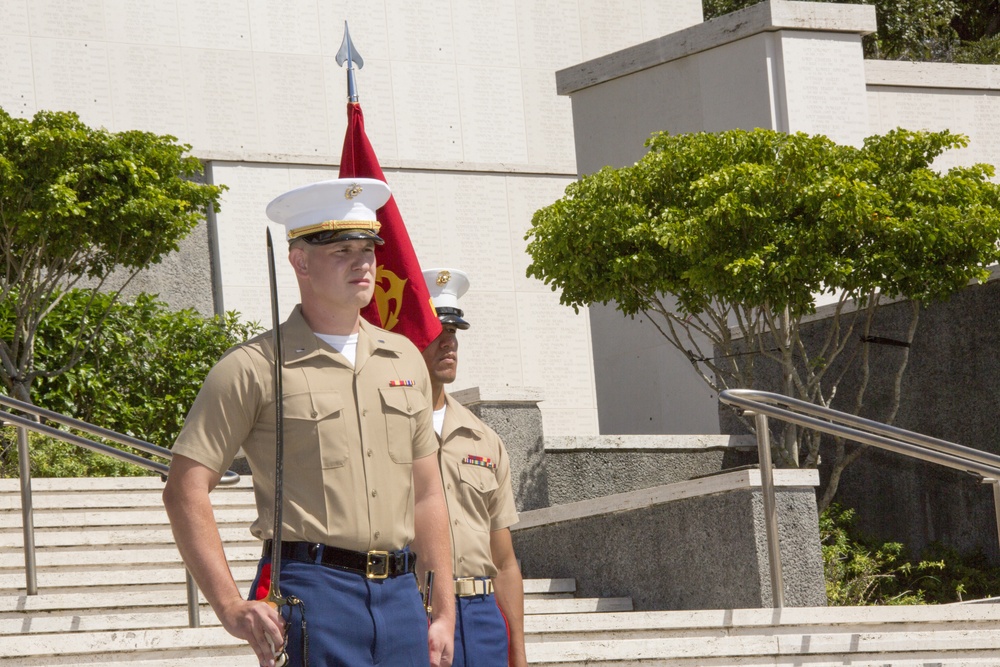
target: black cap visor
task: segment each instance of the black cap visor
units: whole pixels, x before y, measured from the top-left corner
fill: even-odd
[[[440,321],[444,325],[450,325],[462,330],[470,329],[470,323],[463,319],[464,312],[460,309],[447,307],[436,308],[436,312]]]
[[[324,245],[337,242],[353,240],[371,240],[377,245],[384,245],[384,240],[377,233],[371,230],[363,229],[345,229],[341,230],[325,230],[299,237],[311,245]]]

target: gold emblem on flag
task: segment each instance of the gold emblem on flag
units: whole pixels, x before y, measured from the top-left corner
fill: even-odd
[[[436,284],[443,287],[445,285],[450,281],[451,277],[450,271],[446,270],[441,270],[436,279]]]
[[[391,330],[398,324],[403,302],[404,290],[407,280],[400,277],[383,266],[378,266],[377,268],[374,298],[383,329]]]
[[[350,200],[362,193],[363,189],[360,185],[354,184],[345,191],[345,198]]]

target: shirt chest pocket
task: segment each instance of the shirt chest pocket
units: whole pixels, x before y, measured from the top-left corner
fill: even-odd
[[[427,409],[428,405],[424,395],[418,390],[408,387],[380,388],[388,451],[392,460],[397,463],[413,463],[413,442],[418,415]]]
[[[284,399],[285,441],[286,452],[290,453],[300,465],[311,467],[316,466],[316,455],[318,451],[321,467],[325,469],[343,466],[349,452],[344,401],[338,391],[313,391],[286,395]]]
[[[498,483],[493,470],[486,467],[459,463],[460,497],[469,527],[480,532],[488,532],[491,526],[490,515],[490,500],[494,491],[498,489]]]

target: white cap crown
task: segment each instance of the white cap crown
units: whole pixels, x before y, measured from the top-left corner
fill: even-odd
[[[467,292],[470,284],[467,274],[461,270],[439,268],[422,271],[431,299],[440,320],[443,324],[451,324],[461,329],[468,329],[470,325],[464,318],[464,313],[458,306],[458,299]]]
[[[378,235],[381,224],[376,219],[376,211],[387,202],[391,193],[386,183],[377,179],[359,178],[348,178],[316,182],[296,188],[280,195],[270,202],[266,208],[266,214],[272,220],[285,226],[288,240],[316,235],[322,232],[333,232],[322,236],[322,242],[330,242],[355,238],[370,238],[381,244],[382,240]]]

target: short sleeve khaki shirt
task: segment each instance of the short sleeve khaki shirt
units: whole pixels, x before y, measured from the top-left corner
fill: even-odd
[[[439,458],[449,513],[453,552],[453,570],[456,577],[495,577],[498,570],[492,560],[490,544],[490,532],[512,526],[518,519],[512,488],[508,454],[499,436],[459,402],[446,393],[446,411],[440,439],[441,443]]]
[[[281,328],[284,360],[283,381],[284,466],[283,540],[325,543],[357,551],[401,549],[412,541],[414,534],[413,460],[436,453],[439,444],[433,431],[430,382],[422,356],[406,338],[362,322],[359,332],[355,366],[313,334],[297,307]],[[259,539],[270,539],[273,525],[275,446],[275,408],[273,386],[273,341],[270,331],[228,351],[209,373],[172,451],[223,473],[242,446],[252,470],[258,515],[250,530]]]

